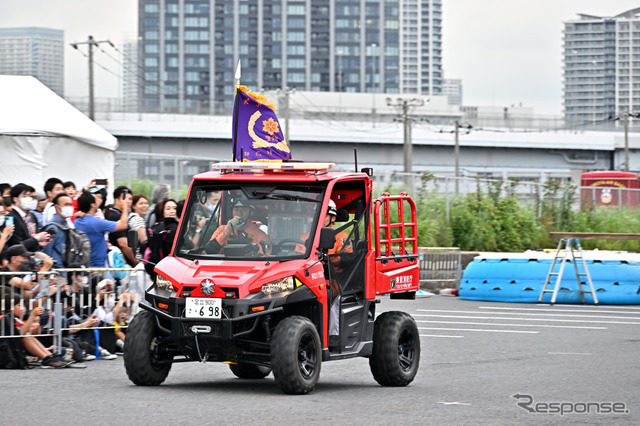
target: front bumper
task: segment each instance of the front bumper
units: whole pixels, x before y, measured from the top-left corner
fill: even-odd
[[[188,361],[208,360],[212,361],[245,362],[268,365],[270,358],[271,335],[280,319],[289,315],[305,315],[311,318],[321,309],[315,294],[308,287],[301,287],[283,297],[268,298],[252,295],[243,299],[230,298],[222,300],[222,318],[218,319],[185,317],[185,298],[177,297],[175,293],[169,294],[151,287],[145,295],[145,302],[139,306],[155,314],[164,350],[174,355],[184,355]],[[252,309],[262,309],[253,313]]]

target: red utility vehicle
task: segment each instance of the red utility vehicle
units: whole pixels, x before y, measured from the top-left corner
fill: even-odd
[[[384,312],[376,317],[376,296],[387,293],[392,298],[414,299],[419,286],[419,268],[415,203],[406,193],[372,199],[371,168],[358,173],[328,171],[334,164],[312,163],[232,163],[215,164],[214,171],[195,176],[191,185],[171,254],[155,267],[156,279],[146,292],[143,308],[130,324],[124,349],[125,366],[129,379],[139,385],[158,385],[164,381],[173,362],[206,361],[226,363],[237,377],[249,379],[265,378],[272,370],[276,382],[284,393],[303,394],[312,391],[318,380],[322,362],[357,357],[367,357],[375,380],[383,386],[404,386],[413,381],[419,367],[420,345],[418,329],[412,317],[404,312]],[[213,244],[211,236],[231,219],[233,207],[238,201],[250,205],[252,226],[237,235],[230,236],[222,248]],[[331,199],[337,208],[336,229],[323,227]],[[337,234],[343,249],[333,254]],[[255,238],[263,232],[269,239]]]

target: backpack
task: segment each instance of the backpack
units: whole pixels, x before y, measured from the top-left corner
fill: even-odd
[[[26,352],[22,343],[21,338],[15,337],[10,337],[4,338],[0,337],[0,369],[26,369],[28,365],[26,358]],[[10,318],[7,317],[0,319],[5,325],[3,330],[7,331],[10,329],[11,325],[8,320]],[[18,331],[14,329],[15,335],[19,335]]]
[[[111,268],[126,268],[128,267],[124,260],[121,250],[112,246],[108,253],[108,258],[109,264]],[[113,275],[116,280],[120,280],[124,279],[127,275],[127,271],[113,271]]]
[[[65,252],[60,254],[65,267],[75,263],[87,267],[89,266],[91,259],[91,243],[87,235],[83,232],[74,228],[69,228],[57,222],[49,222],[66,233]]]

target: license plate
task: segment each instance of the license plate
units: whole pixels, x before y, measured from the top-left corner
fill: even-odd
[[[185,313],[185,317],[192,318],[208,318],[217,319],[221,318],[221,299],[217,298],[186,298]]]

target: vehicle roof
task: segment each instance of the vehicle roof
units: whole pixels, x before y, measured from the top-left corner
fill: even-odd
[[[328,181],[347,177],[362,178],[368,178],[367,173],[351,172],[329,172],[328,170],[334,167],[335,163],[266,163],[231,162],[227,163],[218,163],[213,165],[214,170],[209,172],[202,173],[194,176],[194,180],[223,180],[260,181],[307,181],[311,182],[318,181]]]

